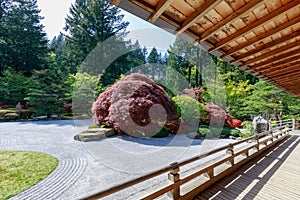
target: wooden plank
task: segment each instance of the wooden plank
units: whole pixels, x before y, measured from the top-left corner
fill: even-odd
[[[246,71],[247,72],[251,70],[256,69],[258,70],[263,67],[264,68],[266,66],[271,64],[272,63],[278,62],[282,60],[284,60],[291,57],[295,55],[299,55],[300,53],[300,49],[296,49],[298,50],[293,50],[293,51],[281,54],[280,55],[275,57],[271,59],[269,59],[260,63],[256,64],[252,66],[248,66],[249,70],[248,68]],[[238,66],[240,67],[242,68],[247,66],[243,64],[244,65]]]
[[[235,59],[236,60],[231,61],[231,65],[232,64],[236,62],[239,62],[244,59],[251,56],[257,54],[255,53],[261,52],[270,48],[274,47],[279,44],[283,43],[289,40],[299,37],[300,33],[300,30],[285,36],[281,38],[274,41],[268,43],[262,46],[261,48],[255,49],[239,56]]]
[[[264,34],[258,35],[258,36],[253,38],[242,44],[238,45],[238,46],[233,48],[228,51],[226,55],[222,56],[222,58],[227,57],[225,56],[231,55],[249,46],[259,42],[265,39],[266,38],[271,36],[286,29],[290,27],[295,26],[295,24],[296,24],[300,23],[300,16],[299,16],[295,18],[286,23],[284,23],[269,31]]]
[[[231,14],[224,19],[223,20],[201,34],[200,41],[201,42],[202,42],[211,36],[215,33],[222,29],[227,24],[229,24],[236,20],[238,18],[242,17],[246,12],[250,12],[251,9],[254,9],[259,6],[263,4],[267,0],[254,0],[250,2],[245,4],[242,8],[240,8],[236,11]]]
[[[299,68],[300,64],[300,60],[295,60],[297,61],[293,61],[289,63],[281,68],[276,70],[274,69],[272,70],[271,68],[270,71],[267,73],[262,73],[265,75],[269,78],[273,78],[277,76],[283,75],[283,74],[288,72],[292,72],[296,69],[299,69],[300,70]]]
[[[114,6],[119,6],[119,5],[121,1],[122,0],[111,0],[112,4],[116,5]]]
[[[300,45],[300,40],[295,43],[292,43],[277,49],[261,55],[262,56],[259,56],[247,61],[243,64],[248,65],[249,65],[265,59],[272,56],[282,53],[299,45]]]
[[[271,79],[273,80],[277,82],[277,83],[281,83],[283,81],[289,81],[296,80],[300,81],[299,77],[300,73],[300,70],[299,72],[291,73],[286,74],[279,77],[273,78]]]
[[[201,5],[192,15],[188,16],[186,20],[184,21],[179,29],[177,29],[176,34],[177,35],[181,34],[182,33],[186,30],[202,17],[206,14],[221,2],[223,1],[221,0],[208,0],[205,4]]]
[[[171,4],[174,0],[163,0],[159,1],[159,2],[155,10],[149,18],[148,20],[150,23],[154,23],[161,15]]]
[[[258,70],[262,73],[265,73],[266,72],[275,70],[280,69],[286,65],[284,64],[289,64],[290,62],[297,61],[300,59],[300,55],[295,55],[297,56],[292,55],[292,57],[289,57],[281,61],[273,63],[270,65],[263,67],[262,67]]]
[[[280,8],[265,16],[245,27],[241,29],[217,43],[214,48],[210,49],[209,51],[210,53],[221,48],[225,45],[239,37],[246,34],[250,32],[254,29],[260,26],[262,26],[268,23],[278,17],[278,16],[286,14],[287,12],[295,7],[299,6],[299,4],[300,0],[294,0],[292,1]]]
[[[293,66],[290,66],[293,68],[290,68],[287,72],[279,73],[278,73],[274,75],[268,75],[268,78],[272,79],[279,78],[283,78],[284,76],[288,76],[293,77],[290,75],[300,72],[300,64],[299,62]]]

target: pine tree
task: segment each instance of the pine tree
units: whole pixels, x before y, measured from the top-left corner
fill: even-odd
[[[65,94],[66,92],[64,86],[65,75],[57,68],[48,68],[50,69],[39,70],[35,70],[33,74],[34,86],[30,88],[25,100],[29,102],[29,104],[35,107],[31,109],[37,116],[42,115],[47,115],[48,118],[51,114],[56,114],[60,115],[63,111],[63,107],[66,102]]]
[[[42,18],[40,15],[40,11],[37,6],[37,0],[15,0],[7,1],[8,0],[1,2],[1,12],[0,33],[0,38],[1,42],[0,49],[0,62],[1,70],[9,68],[17,71],[22,71],[29,76],[34,69],[42,69],[45,65],[44,58],[46,57],[48,52],[46,35],[43,30],[43,26],[40,22]]]
[[[124,16],[120,14],[120,9],[114,6],[103,0],[76,0],[74,4],[70,7],[70,15],[67,17],[65,29],[69,34],[66,39],[67,56],[68,64],[71,69],[71,73],[75,73],[78,69],[89,53],[96,47],[99,42],[102,42],[109,38],[113,36],[118,36],[122,38],[125,34],[126,28],[129,23],[127,22],[123,22],[122,20]]]

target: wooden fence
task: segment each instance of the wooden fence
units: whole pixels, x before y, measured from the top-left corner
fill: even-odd
[[[289,132],[293,129],[289,126],[284,126],[273,129],[234,143],[221,147],[179,163],[174,163],[169,166],[153,172],[144,176],[116,186],[88,197],[85,199],[99,199],[113,194],[120,191],[164,174],[168,173],[168,180],[143,191],[132,195],[128,199],[155,199],[167,194],[170,199],[190,199],[217,181],[232,173],[242,165],[260,154],[267,149],[289,136]],[[209,156],[214,156],[209,161],[193,167],[183,172],[179,171],[182,167],[208,157]]]

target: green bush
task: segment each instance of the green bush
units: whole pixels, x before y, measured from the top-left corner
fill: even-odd
[[[198,130],[199,133],[201,137],[206,138],[210,138],[214,137],[214,135],[210,129],[206,128],[201,128],[201,126]]]
[[[244,131],[241,135],[241,137],[246,138],[253,136],[255,133],[253,125],[251,121],[244,121],[242,125],[244,129]]]
[[[95,124],[90,124],[92,125],[89,125],[88,129],[99,128],[99,125]]]
[[[228,137],[232,134],[231,133],[232,128],[230,127],[223,127],[222,132],[221,130],[221,135],[227,138]]]
[[[209,128],[209,126],[207,125],[199,125],[199,128]]]
[[[168,137],[169,135],[169,133],[167,129],[163,128],[162,129],[160,132],[153,136],[153,138],[159,138]]]
[[[172,98],[173,103],[174,101],[175,109],[175,113],[183,119],[203,119],[205,118],[207,113],[205,107],[205,105],[200,103],[196,100],[188,96],[176,96]]]
[[[240,130],[236,129],[231,129],[230,131],[230,135],[236,137],[240,137],[241,135],[241,134]]]

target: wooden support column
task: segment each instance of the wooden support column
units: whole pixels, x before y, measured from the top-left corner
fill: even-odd
[[[179,168],[178,166],[175,166],[170,172],[168,175],[168,179],[173,182],[176,183],[179,181],[180,181]],[[168,193],[168,195],[171,199],[175,200],[180,198],[180,186],[176,187]],[[175,165],[178,163],[173,164]]]
[[[231,156],[229,160],[230,165],[233,166],[234,164],[234,156],[233,158],[234,152],[234,148],[233,144],[229,144],[228,149],[227,147],[226,154],[227,154]]]

